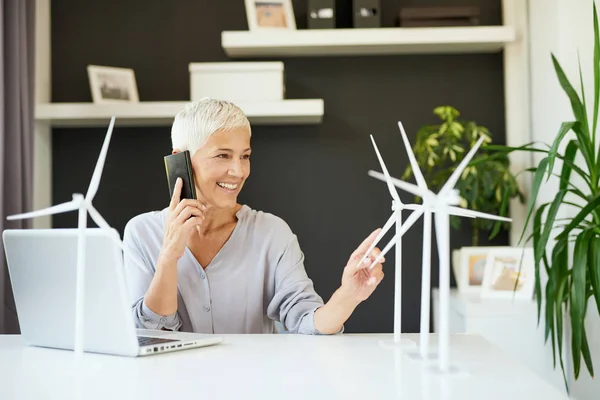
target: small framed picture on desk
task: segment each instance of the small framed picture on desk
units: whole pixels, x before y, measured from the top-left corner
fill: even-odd
[[[486,261],[481,293],[481,298],[511,298],[527,300],[531,300],[533,296],[535,280],[535,273],[533,248],[501,248],[490,251]]]
[[[490,252],[495,247],[462,247],[455,255],[453,262],[456,265],[455,270],[455,276],[459,292],[464,293],[479,294],[481,291],[486,261]]]

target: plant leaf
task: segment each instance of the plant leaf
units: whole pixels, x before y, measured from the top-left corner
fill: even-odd
[[[587,132],[583,129],[581,124],[577,122],[572,128],[573,132],[575,133],[579,143],[579,147],[586,162],[587,166],[587,170],[592,174],[596,170],[593,145],[591,141],[591,138]],[[572,168],[575,169],[575,167]]]
[[[559,208],[561,204],[566,193],[566,191],[559,191],[550,206],[548,213],[540,239],[536,248],[534,248],[536,260],[537,259],[541,258],[545,250],[549,237],[554,225],[554,221],[556,217]]]
[[[557,295],[555,300],[556,332],[558,348],[559,357],[561,368],[563,374],[563,378],[566,383],[566,377],[564,369],[564,363],[562,358],[563,340],[563,304],[566,298],[565,289],[569,281],[570,271],[563,275],[558,286]]]
[[[587,120],[584,108],[581,100],[579,96],[569,81],[564,72],[564,71],[554,55],[552,53],[552,60],[555,70],[558,79],[561,86],[567,95],[570,101],[573,113],[577,121],[581,122],[585,126],[582,126],[582,129],[585,133],[587,126]]]
[[[552,339],[553,357],[554,366],[556,363],[556,356],[555,352],[556,340],[555,336],[554,311],[555,302],[554,301],[555,295],[554,280],[550,278],[546,284],[545,307],[545,342],[547,342],[549,337],[553,338]]]
[[[590,243],[588,251],[588,265],[592,289],[598,311],[600,314],[600,237],[595,235],[590,238]]]
[[[587,230],[578,235],[575,245],[573,257],[572,280],[572,286],[570,290],[570,312],[572,335],[572,353],[574,365],[574,373],[576,380],[580,372],[582,341],[584,326],[586,290],[587,255],[591,231]]]
[[[579,74],[581,93],[581,95],[583,110],[584,115],[586,118],[584,121],[578,121],[587,124],[588,124],[587,120],[587,106],[586,102],[585,91],[583,81],[583,76],[581,68],[580,55],[578,50],[577,53],[577,57]],[[586,131],[589,137],[589,124],[587,127]]]
[[[499,212],[499,216],[503,216],[506,215],[506,212],[510,196],[510,192],[507,187],[506,189],[505,187],[501,202]],[[489,237],[489,241],[496,237],[500,230],[503,225],[503,221],[497,221],[494,223],[494,227]]]
[[[547,180],[549,180],[551,176],[553,170],[556,157],[558,153],[558,148],[560,144],[565,136],[574,126],[575,122],[563,122],[560,128],[557,136],[551,148],[548,153],[548,175]]]
[[[583,209],[576,215],[568,226],[557,236],[557,240],[559,240],[563,237],[567,237],[570,232],[579,225],[579,223],[583,220],[600,205],[600,192],[595,195]]]
[[[537,251],[534,251],[535,280],[535,288],[538,312],[538,327],[540,320],[541,315],[542,293],[541,283],[540,268],[540,263],[542,258]],[[539,244],[542,227],[542,216],[545,210],[549,203],[545,203],[537,210],[534,218],[533,227],[533,246],[534,250],[538,248]],[[545,254],[545,248],[543,253]]]
[[[575,159],[577,152],[579,149],[579,143],[575,140],[570,140],[566,148],[564,156],[562,157],[563,165],[561,173],[560,182],[560,188],[562,189],[566,188],[566,185],[570,183],[569,178],[570,180],[571,171],[574,170],[579,174],[581,178],[585,180],[588,185],[592,184],[591,183],[591,179],[589,175],[579,167],[575,163]],[[576,187],[572,183],[571,186]]]
[[[551,294],[555,295],[550,300],[555,303],[554,310],[554,315],[551,316],[553,324],[556,317],[556,332],[552,332],[553,337],[555,336],[558,343],[559,357],[562,373],[566,383],[566,375],[564,369],[564,362],[562,356],[562,330],[559,331],[559,322],[562,329],[562,323],[563,303],[568,300],[568,296],[569,292],[564,292],[567,286],[570,285],[569,278],[570,272],[568,269],[568,244],[564,241],[558,241],[555,245],[552,251],[552,268],[549,269],[548,276],[548,283],[552,283],[552,288],[556,290]],[[560,293],[562,287],[563,292]]]
[[[563,312],[562,301],[557,300],[556,311],[556,332],[558,348],[559,357],[562,374],[565,385],[567,385],[567,381],[564,366],[564,362],[562,357],[563,341]]]
[[[587,339],[587,336],[585,328],[585,323],[582,327],[582,345],[581,349],[584,360],[589,373],[592,378],[594,377],[593,363],[591,357],[589,346]]]
[[[495,151],[499,152],[508,153],[515,151],[524,151],[537,152],[548,153],[548,150],[540,149],[533,147],[529,147],[538,143],[534,141],[517,147],[502,145],[486,145],[486,149],[490,151]]]
[[[596,134],[598,115],[599,108],[600,88],[600,44],[598,23],[596,5],[593,1],[593,12],[594,16],[593,20],[594,28],[594,62],[593,66],[594,70],[594,104],[593,125],[593,129],[592,133],[594,149],[595,149],[596,139]],[[600,164],[600,152],[599,157],[598,163]]]
[[[528,211],[524,227],[519,240],[519,243],[521,243],[533,211],[538,194],[541,185],[548,163],[548,157],[542,159],[538,165],[534,178],[529,202],[528,207]]]

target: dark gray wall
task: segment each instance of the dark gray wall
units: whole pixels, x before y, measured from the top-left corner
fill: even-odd
[[[369,169],[380,169],[369,140],[369,134],[374,134],[392,174],[399,176],[408,163],[395,122],[402,120],[412,138],[420,125],[437,122],[431,111],[436,106],[448,103],[458,108],[464,116],[488,127],[500,144],[504,141],[504,123],[502,55],[436,55],[284,59],[288,98],[324,98],[325,116],[322,124],[307,126],[253,126],[253,155],[251,176],[239,200],[255,208],[273,213],[285,219],[297,235],[306,256],[306,268],[319,293],[327,300],[340,283],[342,269],[352,251],[371,231],[385,222],[390,213],[390,198],[385,185],[366,176]],[[220,45],[220,31],[247,29],[243,0],[109,0],[97,1],[61,0],[52,3],[52,68],[53,102],[91,102],[86,65],[95,64],[135,68],[141,101],[189,100],[188,62],[228,61]],[[95,205],[110,224],[122,232],[127,221],[136,214],[167,206],[168,194],[162,157],[170,152],[169,128],[122,128],[117,124]],[[54,129],[53,134],[53,202],[69,200],[73,192],[86,190],[106,129]],[[394,258],[393,251],[386,257],[386,277],[373,296],[359,307],[346,325],[347,332],[391,332],[393,328],[393,304]],[[419,326],[420,272],[422,230],[420,222],[404,237],[403,332],[417,332]],[[436,4],[432,1],[384,0],[383,5],[383,24],[393,27],[399,5]],[[456,4],[485,3],[482,13],[482,24],[499,24],[501,20],[500,0],[483,2],[471,0]],[[465,228],[452,234],[452,247],[470,244],[468,223]],[[54,227],[76,227],[76,214],[55,216]],[[349,26],[351,1],[340,2],[340,26]],[[305,27],[305,1],[294,1],[299,29]],[[437,254],[434,249],[432,279],[437,286]],[[507,244],[507,236],[503,235],[494,244]],[[412,201],[411,196],[403,196],[404,201]]]

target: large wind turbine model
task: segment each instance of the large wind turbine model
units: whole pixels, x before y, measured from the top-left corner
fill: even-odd
[[[110,237],[122,248],[122,244],[118,232],[110,227],[92,204],[93,199],[97,192],[99,185],[116,117],[112,117],[104,142],[85,197],[81,194],[73,194],[73,200],[69,202],[64,203],[44,209],[23,214],[8,216],[8,220],[26,219],[78,210],[77,276],[76,283],[76,305],[74,343],[74,350],[76,355],[82,355],[84,346],[83,340],[84,336],[85,300],[85,265],[86,257],[85,236],[87,221],[87,214],[88,212],[96,224],[102,229],[108,232]]]
[[[428,189],[402,125],[398,123],[400,128],[410,161],[418,186],[392,178],[393,184],[398,187],[422,198],[425,213],[435,212],[436,238],[437,238],[440,276],[440,324],[439,347],[439,369],[446,373],[449,369],[449,300],[450,272],[449,254],[450,250],[449,241],[449,214],[462,216],[477,217],[503,221],[512,221],[511,219],[457,207],[460,199],[457,191],[454,187],[462,173],[481,145],[485,138],[481,137],[460,163],[437,195]],[[421,321],[420,344],[421,356],[426,359],[428,354],[430,280],[430,255],[423,253]],[[430,249],[431,231],[431,217],[426,217],[423,233],[424,237],[424,252]],[[370,171],[370,175],[378,179],[383,180],[379,174]]]
[[[392,210],[394,211],[384,226],[379,234],[358,263],[359,266],[388,231],[395,222],[396,226],[396,233],[382,251],[380,256],[370,266],[372,269],[390,249],[395,245],[395,274],[394,309],[394,345],[401,345],[404,347],[415,347],[415,342],[411,340],[401,340],[401,326],[402,284],[402,243],[401,238],[412,226],[416,221],[427,209],[424,205],[408,204],[404,204],[401,200],[395,187],[393,181],[396,181],[390,175],[372,135],[371,140],[377,157],[383,172],[383,175],[373,172],[377,177],[382,176],[380,179],[386,182],[392,198]],[[403,224],[402,222],[402,211],[405,209],[414,211]],[[457,215],[464,215],[460,209],[456,211]],[[407,183],[407,185],[414,186],[416,191],[418,187]],[[427,325],[427,332],[429,328]]]

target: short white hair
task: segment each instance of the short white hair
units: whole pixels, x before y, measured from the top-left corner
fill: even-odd
[[[181,151],[189,150],[192,157],[196,151],[203,146],[205,142],[213,133],[223,130],[227,131],[238,128],[247,128],[251,135],[251,129],[248,119],[242,110],[232,102],[214,99],[205,97],[198,101],[189,103],[175,116],[171,131],[172,147]]]

